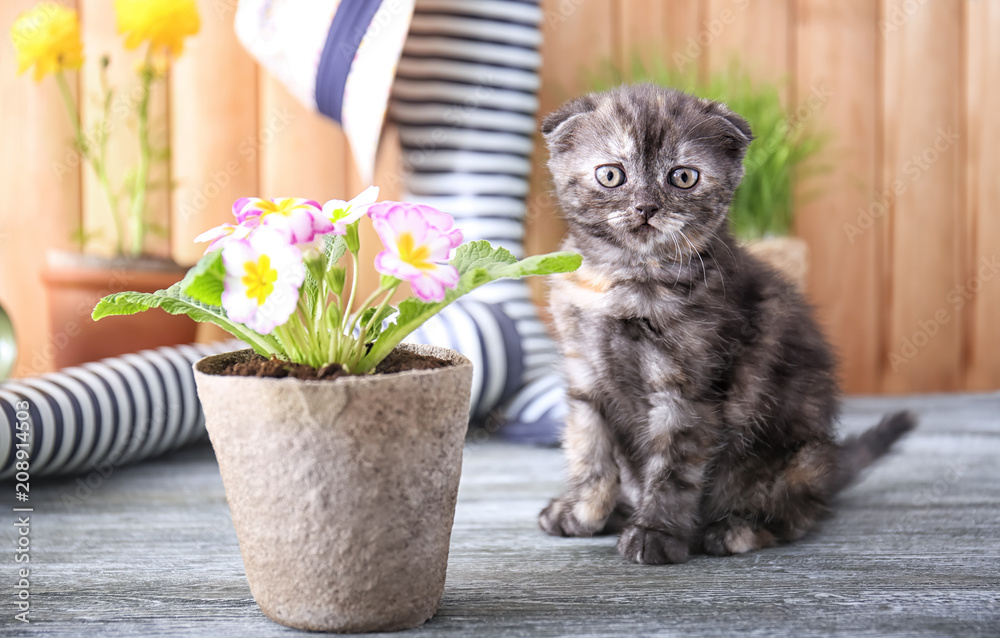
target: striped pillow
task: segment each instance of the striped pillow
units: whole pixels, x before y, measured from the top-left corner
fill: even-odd
[[[240,342],[229,341],[212,344],[194,344],[160,348],[89,363],[36,377],[0,383],[0,479],[10,479],[16,475],[17,423],[24,420],[24,406],[32,424],[30,442],[30,475],[34,477],[81,474],[96,470],[106,475],[110,469],[161,455],[202,438],[205,434],[203,419],[194,384],[192,364],[205,356],[244,347]]]
[[[241,0],[235,18],[236,33],[244,47],[306,107],[320,112],[341,124],[364,182],[372,182],[377,148],[393,78],[413,12],[413,0]]]

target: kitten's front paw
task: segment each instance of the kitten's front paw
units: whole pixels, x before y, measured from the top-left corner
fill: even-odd
[[[719,556],[725,556],[759,550],[775,544],[775,538],[769,531],[752,527],[742,519],[736,519],[714,523],[706,527],[702,541],[702,549],[707,554]]]
[[[702,551],[707,554],[715,556],[727,556],[733,554],[726,546],[725,541],[726,535],[730,528],[728,524],[719,523],[715,523],[708,526],[704,531],[702,541]]]
[[[640,564],[657,565],[683,563],[688,559],[689,550],[688,543],[674,536],[658,530],[634,525],[630,525],[625,528],[619,538],[618,545],[618,551],[626,559]]]
[[[539,514],[539,522],[540,528],[549,535],[567,537],[588,537],[593,535],[595,531],[592,527],[583,525],[573,513],[573,505],[564,498],[556,498]]]

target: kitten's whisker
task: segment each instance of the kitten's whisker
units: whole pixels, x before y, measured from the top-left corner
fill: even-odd
[[[687,263],[685,265],[685,270],[689,271],[691,267],[692,259],[691,255],[685,251],[687,259]],[[677,232],[683,239],[684,235],[682,229],[678,227]],[[688,293],[688,299],[692,291],[689,286]]]
[[[693,259],[692,255],[688,252],[688,269],[691,269],[692,263],[693,263]],[[694,287],[690,286],[688,290],[688,299],[690,299],[692,292],[693,294]],[[680,228],[678,231],[683,239],[688,240],[683,232]]]
[[[708,286],[707,271],[703,258],[700,253],[697,249],[694,244],[682,230],[679,231],[681,235],[688,243],[691,247],[694,252],[698,255],[703,271],[704,281],[707,289]],[[725,296],[725,285],[724,278],[722,282],[723,288],[723,296]]]
[[[679,139],[684,139],[691,130],[700,124],[700,123],[697,119],[693,119],[691,123],[688,126],[678,138]]]
[[[726,250],[728,252],[734,263],[738,263],[738,261],[734,252],[733,251],[726,242],[722,242],[722,245]]]
[[[692,149],[715,149],[719,146],[716,144],[693,144],[689,146]]]
[[[677,268],[675,278],[675,285],[678,283],[681,272],[690,268],[691,260],[691,256],[681,249],[677,241],[677,234],[683,235],[682,230],[683,226],[679,226],[670,232],[670,236],[674,246],[675,263],[677,264]],[[685,262],[685,257],[687,258]]]
[[[729,254],[732,259],[734,264],[737,264],[736,271],[740,270],[738,264],[740,263],[732,249],[726,241],[720,242]],[[723,286],[723,296],[725,296],[725,269],[720,269],[720,278],[722,282]]]
[[[628,211],[622,210],[617,211],[612,211],[607,217],[607,223],[613,225],[625,220],[629,217]]]
[[[689,140],[685,140],[686,144],[687,143],[703,140],[721,138],[728,137],[723,134],[717,134],[715,135],[704,136],[696,138],[692,138]]]
[[[674,259],[675,265],[677,262],[677,257],[680,257],[680,248],[677,242],[675,233],[671,233],[670,235],[674,248]],[[680,275],[683,265],[682,263],[680,268],[676,267],[674,268],[675,276],[674,286],[676,286],[679,282]]]

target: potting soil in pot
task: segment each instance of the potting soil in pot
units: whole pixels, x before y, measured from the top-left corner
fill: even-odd
[[[317,368],[304,364],[286,361],[274,357],[267,359],[258,355],[248,360],[231,364],[221,370],[217,374],[229,376],[242,376],[280,378],[288,377],[306,380],[334,380],[346,374],[342,367],[336,363]],[[388,374],[412,370],[425,370],[446,367],[453,364],[429,355],[421,355],[411,352],[397,349],[390,353],[375,369],[375,374]]]

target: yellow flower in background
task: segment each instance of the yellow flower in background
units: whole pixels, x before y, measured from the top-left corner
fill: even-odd
[[[185,38],[196,34],[200,28],[200,17],[194,0],[115,0],[119,33],[128,33],[125,44],[127,49],[135,49],[144,42],[148,41],[154,54],[175,57],[182,55]]]
[[[34,66],[34,81],[40,81],[45,75],[67,69],[79,69],[83,61],[82,47],[79,22],[76,10],[51,2],[46,2],[38,5],[33,9],[20,15],[12,26],[11,37],[17,54],[19,74]]]

